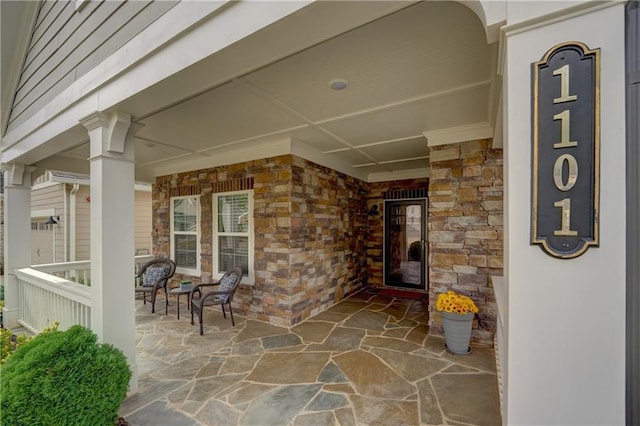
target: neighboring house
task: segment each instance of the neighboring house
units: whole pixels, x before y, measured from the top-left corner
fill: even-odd
[[[31,264],[29,188],[40,170],[58,170],[88,174],[93,196],[91,202],[91,328],[103,339],[123,349],[133,370],[132,391],[137,387],[133,299],[130,295],[135,248],[135,180],[152,182],[152,254],[172,257],[179,263],[175,279],[214,277],[235,264],[247,272],[234,302],[247,318],[292,326],[366,286],[408,289],[426,294],[425,316],[433,333],[441,330],[440,316],[433,306],[438,293],[453,289],[469,294],[480,307],[473,330],[474,341],[497,346],[503,397],[503,424],[640,424],[640,230],[640,166],[638,117],[640,113],[640,8],[636,1],[552,2],[497,0],[423,1],[269,1],[76,1],[0,1],[2,41],[1,160],[5,176],[5,261],[8,291],[3,320],[12,326],[20,316],[16,272]],[[565,246],[589,243],[587,251],[563,256]],[[407,249],[417,241],[422,252],[420,260]],[[571,202],[579,190],[590,194],[579,203]],[[581,235],[593,222],[598,225],[591,235]],[[555,253],[548,251],[551,238],[559,244]]]
[[[59,171],[47,171],[36,180],[31,191],[31,240],[32,264],[36,264],[90,260],[90,240],[89,223],[90,199],[89,176]],[[135,246],[136,254],[151,254],[151,184],[136,183],[135,188]]]

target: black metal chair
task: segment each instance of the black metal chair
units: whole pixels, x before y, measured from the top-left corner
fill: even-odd
[[[165,309],[165,316],[168,312],[167,284],[169,280],[175,274],[176,265],[174,261],[168,258],[157,258],[145,263],[136,276],[136,283],[142,277],[142,284],[135,287],[135,293],[142,293],[144,304],[146,304],[146,295],[151,294],[152,313],[155,313],[155,303],[157,294],[160,289],[164,289],[166,302]]]
[[[232,325],[235,326],[231,304],[233,296],[243,276],[243,272],[241,268],[237,267],[232,270],[225,273],[220,280],[210,283],[204,283],[196,285],[192,290],[190,294],[191,306],[191,324],[194,325],[194,313],[198,314],[200,326],[200,335],[203,335],[203,311],[205,306],[221,305],[224,318],[226,318],[226,314],[224,305],[227,304],[229,309]],[[197,292],[200,297],[194,297]]]

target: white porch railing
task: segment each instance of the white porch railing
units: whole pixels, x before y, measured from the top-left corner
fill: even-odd
[[[34,334],[38,333],[56,321],[60,322],[59,329],[64,330],[76,324],[91,328],[91,311],[92,297],[90,288],[90,261],[79,261],[53,264],[37,265],[15,271],[18,284],[18,323]],[[135,256],[136,271],[145,263],[155,257],[151,255]]]
[[[32,265],[32,269],[72,281],[83,285],[90,286],[91,267],[91,263],[88,259],[84,261],[80,261],[59,263]]]
[[[38,333],[56,321],[60,323],[59,328],[63,330],[77,323],[90,329],[91,309],[91,292],[89,287],[31,268],[24,268],[15,271],[18,283],[18,306],[19,312],[18,323],[34,334]]]

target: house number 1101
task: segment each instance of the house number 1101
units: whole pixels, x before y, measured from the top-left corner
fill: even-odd
[[[553,171],[553,177],[555,185],[558,189],[565,192],[571,190],[574,186],[578,177],[578,163],[573,155],[567,153],[559,156],[554,164]],[[553,149],[563,149],[577,146],[579,142],[570,140],[570,110],[566,109],[561,112],[553,116],[553,120],[561,120],[561,125],[560,142],[554,144]],[[577,236],[577,231],[570,230],[571,218],[571,198],[565,198],[554,203],[554,207],[561,208],[561,230],[554,230],[554,235],[561,236]],[[574,101],[578,99],[577,95],[569,95],[570,66],[567,64],[553,71],[554,76],[560,76],[560,97],[553,100],[554,104]],[[565,162],[567,164],[568,172],[567,181],[562,180]]]
[[[553,47],[532,67],[533,87],[533,131],[532,244],[540,244],[544,251],[553,256],[566,259],[576,257],[585,252],[590,245],[598,245],[599,152],[599,49],[591,50],[581,42],[567,42]]]

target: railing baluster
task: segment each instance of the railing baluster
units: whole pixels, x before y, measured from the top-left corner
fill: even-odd
[[[90,290],[91,270],[91,261],[86,261],[71,262],[39,265],[14,271],[18,280],[18,299],[19,315],[18,322],[26,328],[33,332],[39,332],[44,328],[52,325],[56,321],[60,321],[60,329],[63,330],[75,324],[79,324],[91,328],[91,299],[92,295]],[[153,255],[135,256],[136,273],[144,263],[154,258]]]

